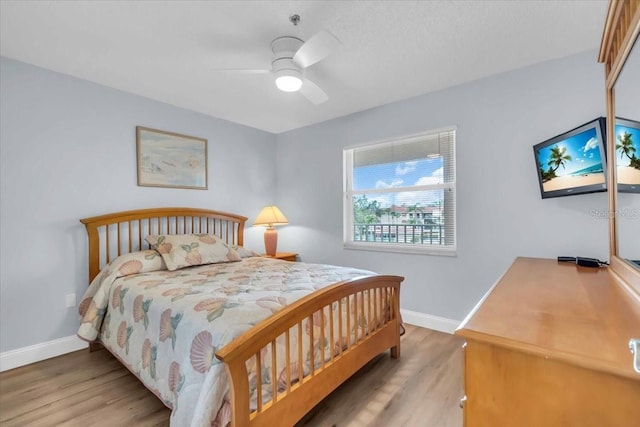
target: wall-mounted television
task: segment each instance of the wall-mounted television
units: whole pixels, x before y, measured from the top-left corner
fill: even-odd
[[[640,193],[640,122],[622,118],[616,118],[615,133],[616,158],[618,191],[623,192]]]
[[[549,198],[606,191],[605,118],[601,117],[535,145],[533,148],[542,199]]]

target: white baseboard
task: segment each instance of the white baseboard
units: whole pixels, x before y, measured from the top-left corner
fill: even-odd
[[[68,353],[88,347],[88,343],[75,336],[70,336],[9,351],[0,353],[0,372],[12,369]]]
[[[451,334],[454,332],[459,325],[460,321],[427,314],[403,309],[401,309],[402,318],[405,323],[434,330]]]

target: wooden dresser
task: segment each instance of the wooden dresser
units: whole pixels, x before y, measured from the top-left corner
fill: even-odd
[[[494,427],[584,426],[607,427],[640,426],[640,374],[633,371],[633,358],[628,346],[629,338],[640,338],[640,304],[620,286],[616,284],[607,268],[592,269],[545,259],[518,258],[463,322],[456,333],[466,339],[464,362],[464,382],[466,401],[460,401],[464,409],[464,426],[469,427],[483,426]]]

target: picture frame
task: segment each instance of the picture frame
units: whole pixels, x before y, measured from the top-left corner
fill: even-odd
[[[137,176],[138,186],[174,188],[207,190],[208,186],[207,150],[208,140],[201,138],[144,127],[137,125],[136,130],[137,162]]]

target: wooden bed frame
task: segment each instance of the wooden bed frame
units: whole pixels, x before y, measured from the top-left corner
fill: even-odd
[[[397,276],[376,275],[335,283],[295,302],[261,322],[217,352],[216,357],[224,363],[231,382],[232,427],[293,425],[318,403],[375,356],[389,349],[392,358],[400,357],[400,334],[401,324],[399,306],[400,284],[404,278]],[[222,212],[202,209],[171,207],[128,211],[109,214],[80,220],[86,226],[89,239],[89,276],[90,282],[108,262],[123,254],[149,248],[144,239],[148,234],[175,234],[204,233],[215,234],[230,244],[242,245],[246,217]],[[339,330],[355,331],[354,343],[351,339],[334,349],[316,349],[323,352],[319,366],[313,366],[298,382],[291,368],[292,361],[302,365],[302,341],[297,342],[298,361],[289,360],[291,352],[290,330],[297,328],[300,336],[305,320],[312,320],[315,315],[321,318],[320,338],[334,344],[334,316],[339,323]],[[261,350],[270,346],[274,351],[277,341],[286,343],[286,379],[279,389],[276,381],[272,381],[272,401],[262,402],[261,383],[257,381],[257,408],[251,411],[247,361],[257,362],[257,377],[261,377]],[[350,325],[350,306],[355,306],[356,313],[368,314],[368,319],[377,319],[367,325]],[[275,356],[271,356],[271,378],[277,378]],[[329,337],[325,336],[324,317],[329,314]],[[313,353],[313,327],[309,339]]]

